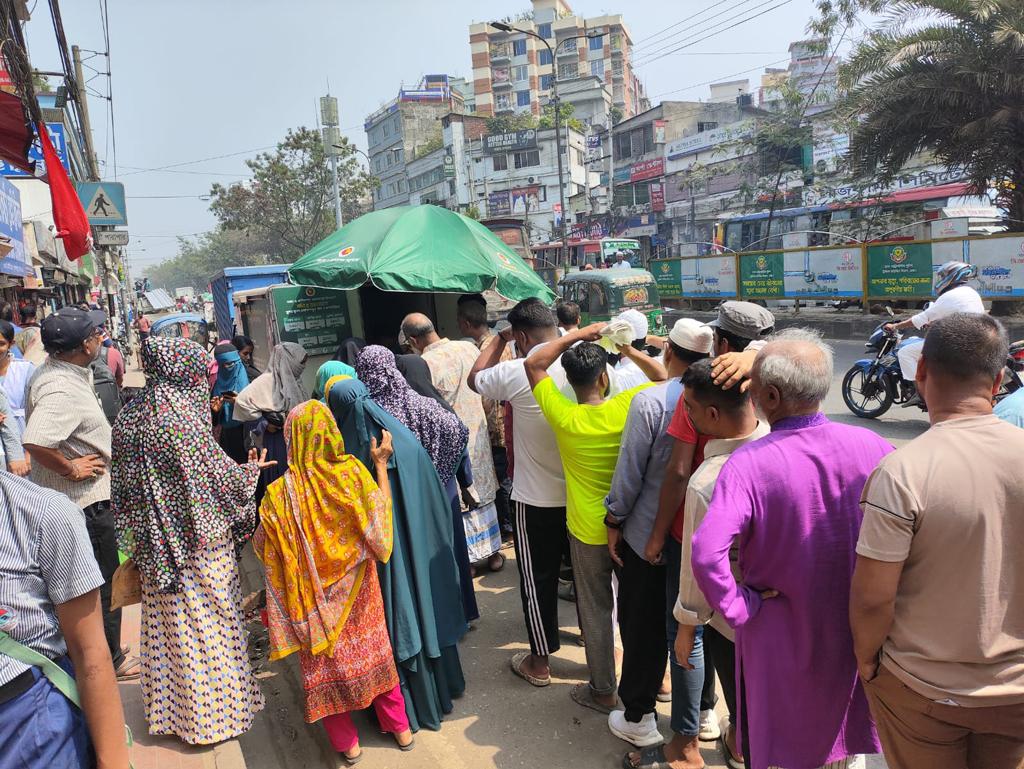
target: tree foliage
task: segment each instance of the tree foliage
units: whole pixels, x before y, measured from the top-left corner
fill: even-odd
[[[848,113],[859,117],[851,136],[850,155],[856,171],[879,174],[884,178],[895,178],[910,158],[927,152],[947,166],[963,168],[977,194],[995,187],[1011,219],[1024,220],[1024,5],[1018,0],[890,0],[882,4],[883,20],[857,47],[841,72],[842,83],[849,89]],[[1024,230],[1024,222],[1010,221],[1011,229]]]
[[[147,275],[155,286],[172,290],[178,287],[190,286],[200,290],[206,290],[212,276],[224,268],[234,266],[248,266],[272,263],[279,261],[272,253],[268,241],[250,232],[220,228],[194,239],[179,238],[178,253],[175,257],[147,270]]]
[[[582,121],[577,118],[573,117],[575,110],[575,105],[568,103],[560,103],[556,112],[555,105],[549,103],[543,107],[541,116],[538,122],[538,127],[542,129],[549,129],[554,127],[556,114],[559,120],[563,125],[567,125],[574,130],[580,133],[584,133],[586,128]]]
[[[527,111],[522,113],[512,113],[502,114],[487,118],[486,123],[487,130],[489,134],[495,134],[506,133],[538,127],[538,122],[536,117]]]
[[[245,162],[252,173],[252,179],[226,186],[214,184],[211,190],[211,210],[225,229],[250,234],[264,241],[277,261],[290,261],[300,256],[335,229],[332,183],[330,165],[319,132],[301,127],[290,131],[273,153],[263,153]],[[354,147],[342,136],[338,151],[338,172],[345,222],[366,211],[365,201],[378,182],[359,167]]]

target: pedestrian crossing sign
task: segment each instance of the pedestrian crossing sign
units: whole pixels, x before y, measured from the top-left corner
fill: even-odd
[[[81,182],[77,184],[78,195],[91,225],[127,225],[124,187],[122,183],[108,182]]]

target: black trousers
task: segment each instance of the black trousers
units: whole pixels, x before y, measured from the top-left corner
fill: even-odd
[[[706,680],[710,680],[713,686],[715,672],[721,683],[731,723],[736,723],[736,687],[735,664],[735,647],[733,642],[728,639],[710,625],[704,625],[705,672]],[[713,662],[713,673],[708,663],[710,658]],[[705,709],[702,696],[702,709]]]
[[[511,504],[510,495],[512,483],[507,474],[508,466],[507,448],[498,446],[492,446],[492,455],[498,486],[495,499],[495,503],[499,527],[505,540],[505,534],[513,531],[511,519]]]
[[[624,706],[626,719],[631,722],[639,722],[645,714],[655,712],[657,693],[662,683],[667,663],[667,649],[665,611],[666,601],[666,566],[653,565],[637,554],[623,541],[620,550],[623,566],[618,569],[618,619],[623,651],[622,669],[618,692]]]
[[[520,579],[520,589],[525,621],[532,653],[542,657],[551,654],[560,649],[558,611],[558,578],[567,536],[565,507],[550,508],[536,507],[513,500],[513,517],[515,528],[514,544]]]
[[[97,564],[104,579],[104,583],[100,589],[101,606],[103,617],[104,631],[115,669],[123,662],[124,656],[121,651],[120,639],[121,633],[121,609],[110,610],[112,583],[112,578],[119,564],[118,552],[112,511],[110,501],[100,501],[84,508],[87,529]]]

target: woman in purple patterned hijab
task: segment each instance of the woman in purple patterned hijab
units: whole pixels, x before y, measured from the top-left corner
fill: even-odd
[[[355,366],[358,378],[365,384],[373,400],[409,428],[418,438],[431,457],[442,483],[447,486],[455,474],[468,442],[468,429],[454,413],[444,408],[434,400],[418,394],[409,385],[398,369],[395,356],[389,349],[378,345],[370,345],[360,350]]]

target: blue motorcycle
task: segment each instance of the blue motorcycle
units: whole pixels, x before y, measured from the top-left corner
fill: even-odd
[[[913,385],[904,381],[897,356],[897,350],[904,345],[919,343],[910,339],[904,339],[899,332],[887,332],[882,324],[876,328],[865,345],[866,351],[875,354],[874,358],[858,359],[844,377],[842,384],[842,396],[847,406],[855,415],[865,418],[877,418],[887,412],[894,403],[905,404],[912,398],[917,389]],[[923,401],[920,408],[925,409]]]
[[[906,406],[916,405],[923,411],[927,411],[927,406],[921,398],[914,404],[909,403],[917,391],[914,384],[904,381],[896,352],[905,345],[921,343],[914,337],[904,339],[898,331],[886,332],[883,323],[876,328],[865,345],[866,351],[875,354],[875,358],[865,358],[857,360],[845,375],[842,384],[842,396],[848,408],[857,416],[865,418],[878,418],[888,411],[894,403]],[[1011,345],[999,390],[994,398],[997,402],[1023,386],[1019,373],[1024,367],[1024,340]]]

